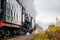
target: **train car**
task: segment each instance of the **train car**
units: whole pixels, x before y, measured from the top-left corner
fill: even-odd
[[[0,8],[2,11],[0,13],[0,28],[1,32],[0,30],[0,35],[4,35],[3,36],[10,34],[8,35],[14,35],[19,34],[20,30],[20,29],[22,26],[22,5],[19,4],[17,0],[0,0]]]
[[[31,31],[31,28],[33,29],[34,26],[33,26],[35,22],[33,18],[32,19],[30,15],[29,17],[25,10],[25,8],[17,1],[19,0],[0,0],[0,36],[4,37],[5,36],[11,35],[14,36],[20,34],[22,30],[24,33]],[[31,32],[31,33],[32,33],[33,32]]]

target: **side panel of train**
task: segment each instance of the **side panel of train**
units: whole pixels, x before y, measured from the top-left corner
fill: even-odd
[[[2,37],[10,35],[14,36],[15,35],[20,34],[20,30],[21,32],[20,28],[22,27],[22,6],[15,0],[0,0],[0,34]]]
[[[21,25],[21,20],[22,10],[22,6],[15,0],[1,0],[1,11],[2,9],[1,15],[1,19],[0,20],[4,22],[7,22],[17,24]]]
[[[11,36],[9,35],[13,36],[21,34],[26,34],[28,32],[32,33],[34,29],[35,19],[33,19],[30,15],[25,12],[25,8],[23,8],[23,6],[16,0],[0,0],[0,36],[2,37],[7,36]]]

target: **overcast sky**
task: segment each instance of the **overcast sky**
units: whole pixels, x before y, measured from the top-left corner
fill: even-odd
[[[37,13],[36,20],[43,23],[48,23],[55,22],[56,17],[60,18],[60,0],[34,0],[35,10],[36,8]],[[44,26],[43,28],[45,28]]]

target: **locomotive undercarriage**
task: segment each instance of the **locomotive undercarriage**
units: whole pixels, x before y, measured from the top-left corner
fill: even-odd
[[[26,33],[22,30],[18,28],[13,29],[15,28],[3,27],[0,29],[0,38],[2,38],[10,36],[13,36],[22,35]]]
[[[15,28],[5,27],[5,26],[1,28],[0,31],[0,38],[9,37],[17,36],[20,35],[24,35],[28,32],[31,34],[33,30],[31,30],[23,28]]]

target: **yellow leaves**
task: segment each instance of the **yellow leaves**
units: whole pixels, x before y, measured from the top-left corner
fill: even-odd
[[[60,38],[60,26],[54,26],[56,27],[48,28],[45,32],[41,32],[33,38],[35,39],[33,40],[58,40],[58,38]],[[60,39],[59,39],[59,40],[60,40]]]
[[[48,31],[56,32],[58,29],[60,32],[60,26],[55,26],[57,27],[48,28]]]
[[[60,31],[60,26],[54,26],[56,27],[48,28],[45,32],[41,32],[33,38],[35,39],[33,40],[51,40],[49,39],[53,40],[57,40],[56,37],[57,33],[56,35],[55,33]],[[48,36],[49,36],[49,37],[48,38]],[[49,38],[50,37],[52,38]]]
[[[54,26],[56,27],[48,28],[46,32],[47,33],[49,33],[47,35],[53,37],[50,39],[54,40],[52,39],[56,40],[60,40],[60,35],[59,37],[60,33],[60,26]],[[51,36],[51,35],[52,35],[53,36]]]
[[[49,38],[47,37],[49,36],[44,33],[46,32],[43,32],[39,34],[34,37],[34,40],[51,40],[49,39],[53,40],[57,40],[56,39],[55,37]]]
[[[34,39],[35,40],[49,40],[47,37],[47,35],[45,35],[45,32],[41,32],[41,33],[35,36]]]

